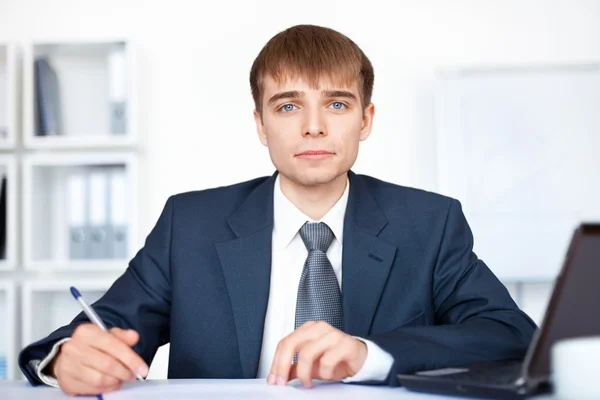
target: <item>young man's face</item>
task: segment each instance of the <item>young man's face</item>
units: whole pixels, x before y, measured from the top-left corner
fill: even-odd
[[[260,140],[268,148],[273,163],[282,176],[304,186],[310,186],[328,183],[345,174],[353,165],[357,157],[359,142],[366,139],[371,132],[374,107],[371,103],[363,112],[357,81],[350,87],[333,87],[327,80],[323,80],[317,89],[311,89],[308,83],[302,79],[293,79],[277,84],[271,77],[267,77],[264,82],[262,104],[262,120],[256,111],[255,118]]]

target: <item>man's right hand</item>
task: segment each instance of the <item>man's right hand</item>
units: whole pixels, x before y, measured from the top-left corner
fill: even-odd
[[[139,373],[142,377],[146,377],[148,373],[148,367],[144,361],[132,348],[139,340],[139,336],[136,331],[113,328],[105,332],[95,325],[90,323],[78,325],[70,340],[61,345],[59,352],[48,368],[50,374],[56,378],[62,390],[69,395],[95,395],[114,391],[120,388],[123,382],[136,380],[132,371]]]

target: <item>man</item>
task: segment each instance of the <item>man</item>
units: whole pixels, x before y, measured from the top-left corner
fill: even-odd
[[[371,98],[374,76],[370,61],[348,37],[324,27],[306,25],[291,27],[269,40],[251,68],[250,81],[256,109],[254,115],[260,141],[268,148],[276,174],[231,186],[171,196],[143,247],[120,278],[93,307],[111,330],[104,333],[81,314],[70,324],[22,350],[18,363],[31,383],[58,384],[68,394],[95,394],[116,390],[137,372],[144,376],[158,347],[170,342],[169,378],[266,378],[269,384],[283,384],[296,377],[308,387],[312,378],[396,385],[395,373],[466,364],[470,362],[523,357],[536,326],[512,301],[507,291],[472,250],[473,238],[458,201],[444,196],[395,185],[351,172],[360,144],[371,132],[374,114]]]

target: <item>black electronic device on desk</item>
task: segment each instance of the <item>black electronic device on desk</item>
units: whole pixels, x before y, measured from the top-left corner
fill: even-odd
[[[464,397],[499,399],[520,399],[551,391],[550,353],[553,344],[562,339],[600,335],[600,318],[598,318],[598,308],[600,304],[600,224],[582,223],[576,230],[573,236],[559,276],[557,280],[541,326],[530,345],[525,360],[480,363],[457,368],[448,368],[397,375],[400,384],[409,390],[421,392],[457,395]]]

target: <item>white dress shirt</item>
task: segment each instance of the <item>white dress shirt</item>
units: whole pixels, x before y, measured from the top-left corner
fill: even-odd
[[[272,259],[269,298],[264,327],[261,353],[257,378],[266,378],[269,374],[273,358],[279,341],[294,331],[297,292],[304,263],[308,256],[308,252],[299,234],[300,227],[307,221],[326,223],[333,232],[335,237],[327,252],[327,256],[333,267],[338,283],[341,288],[342,270],[342,254],[344,218],[348,199],[350,183],[348,179],[343,195],[338,201],[320,221],[314,221],[305,215],[290,202],[281,191],[278,174],[274,189],[274,226],[272,236]],[[386,378],[393,363],[393,357],[370,341],[358,338],[366,344],[368,352],[366,360],[360,371],[352,377],[346,378],[343,382],[382,381]],[[54,345],[50,354],[40,362],[35,361],[37,375],[43,383],[58,388],[57,380],[40,372],[52,361],[62,344],[70,338],[65,338]]]
[[[333,267],[340,289],[342,280],[342,252],[344,219],[349,193],[349,179],[342,196],[320,221],[315,221],[304,214],[287,199],[281,190],[279,174],[276,179],[274,190],[274,226],[272,236],[272,257],[269,298],[264,327],[263,338],[258,374],[258,378],[266,378],[269,374],[273,358],[279,341],[294,331],[297,294],[304,263],[308,256],[308,252],[298,232],[305,222],[325,222],[336,236],[326,254]],[[367,345],[368,353],[365,363],[360,371],[352,377],[346,378],[343,382],[353,382],[373,380],[381,381],[386,378],[393,363],[393,357],[372,342],[359,338]]]

